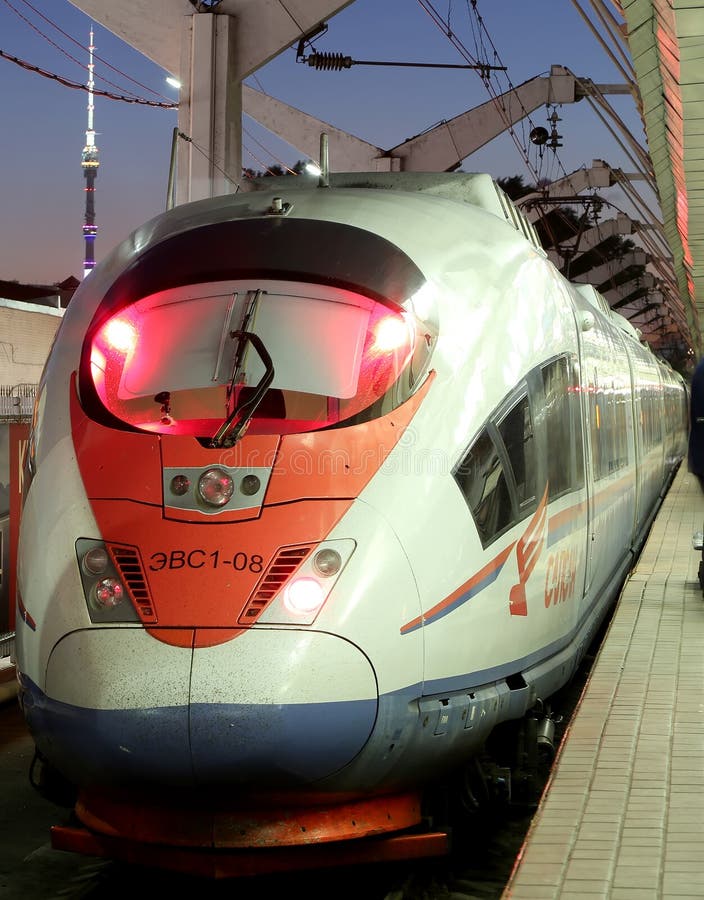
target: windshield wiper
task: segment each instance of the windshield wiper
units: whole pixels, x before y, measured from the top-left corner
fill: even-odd
[[[274,378],[275,372],[272,360],[259,336],[252,332],[244,331],[235,331],[230,333],[230,337],[238,341],[238,353],[242,351],[247,343],[251,343],[255,349],[265,367],[264,374],[256,386],[253,394],[250,398],[240,405],[235,406],[211,440],[210,448],[232,447],[244,432]],[[229,389],[234,390],[232,383]]]

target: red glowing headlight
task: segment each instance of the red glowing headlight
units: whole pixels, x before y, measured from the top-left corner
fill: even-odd
[[[134,350],[137,342],[137,332],[133,324],[125,319],[119,318],[112,318],[104,327],[102,331],[102,335],[109,348],[121,353],[126,354]]]
[[[107,608],[112,608],[121,603],[125,596],[125,590],[123,585],[118,579],[112,578],[105,578],[98,583],[95,587],[95,598],[100,606]]]
[[[378,352],[393,352],[410,346],[412,337],[409,323],[403,318],[397,315],[387,315],[379,320],[374,327],[374,342],[372,349]]]

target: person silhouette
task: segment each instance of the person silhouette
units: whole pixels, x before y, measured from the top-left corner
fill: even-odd
[[[704,493],[704,357],[697,364],[692,377],[690,401],[690,426],[688,450],[688,469],[698,480]]]

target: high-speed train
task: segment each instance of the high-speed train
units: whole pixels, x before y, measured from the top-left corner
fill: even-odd
[[[18,574],[17,655],[20,701],[41,762],[77,788],[77,827],[59,830],[58,846],[160,861],[169,846],[200,853],[287,848],[322,842],[362,846],[373,835],[405,835],[422,825],[424,788],[476,758],[497,726],[526,717],[570,680],[614,599],[686,447],[686,386],[592,287],[569,284],[549,261],[530,224],[486,174],[332,176],[324,186],[283,178],[248,191],[176,207],[139,228],[84,280],[67,310],[41,379],[26,460]]]

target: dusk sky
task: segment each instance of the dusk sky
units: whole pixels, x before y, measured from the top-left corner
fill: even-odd
[[[84,191],[80,159],[85,137],[87,94],[30,71],[2,57],[0,61],[0,198],[1,202],[0,279],[36,283],[54,283],[82,273]],[[485,86],[474,71],[359,66],[337,73],[318,72],[296,62],[295,45],[249,78],[247,83],[385,149],[490,99]],[[176,123],[176,112],[96,97],[94,118],[101,163],[96,185],[97,261],[136,227],[165,208],[172,129]],[[569,0],[478,0],[476,5],[513,86],[549,70],[551,64],[560,64],[598,83],[623,81],[620,75]],[[317,51],[340,52],[357,60],[406,61],[459,64],[465,62],[417,0],[358,0],[329,22],[329,32],[315,43]],[[90,19],[65,0],[0,0],[0,51],[73,82],[85,83]],[[556,157],[546,150],[540,174],[551,179],[600,159],[631,172],[632,165],[585,101],[558,109],[563,146]],[[177,101],[177,92],[165,83],[165,72],[101,27],[95,24],[96,88],[119,94],[133,93],[156,102]],[[259,170],[283,161],[288,166],[304,156],[244,117],[243,165]],[[464,161],[464,171],[486,171],[497,177],[521,174],[529,183],[533,178],[512,140],[505,134]],[[435,6],[469,50],[475,53],[468,0],[435,0]],[[642,125],[630,97],[613,96],[611,102],[639,140],[644,141]],[[532,124],[548,126],[545,108],[532,113]],[[509,87],[505,76],[498,89]]]

